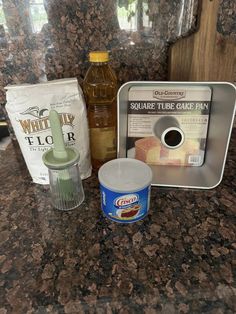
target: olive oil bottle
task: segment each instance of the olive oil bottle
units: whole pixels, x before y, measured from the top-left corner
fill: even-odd
[[[83,84],[83,88],[87,105],[89,129],[90,133],[90,142],[91,156],[93,169],[97,169],[104,163],[112,159],[116,158],[116,140],[117,108],[116,104],[117,86],[117,79],[115,74],[108,63],[109,59],[109,54],[105,51],[95,51],[89,53],[89,60],[91,64],[86,74]]]

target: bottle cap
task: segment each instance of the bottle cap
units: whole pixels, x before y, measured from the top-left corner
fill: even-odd
[[[107,51],[94,51],[89,53],[89,61],[92,62],[105,62],[109,61],[109,55]]]

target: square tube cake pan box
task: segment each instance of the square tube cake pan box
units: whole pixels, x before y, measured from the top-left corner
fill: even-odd
[[[236,89],[233,84],[226,82],[166,82],[144,81],[131,81],[122,85],[118,92],[118,104],[117,108],[118,114],[118,143],[117,158],[127,157],[126,147],[128,119],[127,111],[129,91],[131,87],[153,87],[153,89],[164,87],[179,88],[183,88],[187,86],[192,87],[197,87],[201,86],[210,87],[212,91],[212,99],[209,121],[207,143],[204,162],[202,166],[198,167],[193,167],[154,165],[150,165],[153,172],[153,178],[152,185],[157,186],[174,187],[208,189],[213,188],[220,184],[223,176],[224,168],[235,114],[236,94]]]

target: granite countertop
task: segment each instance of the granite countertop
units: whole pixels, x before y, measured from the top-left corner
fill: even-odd
[[[8,149],[0,154],[0,174],[1,178],[0,201],[0,228],[0,313],[125,313],[143,313],[147,314],[160,313],[201,313],[228,314],[236,312],[236,289],[234,280],[236,239],[235,215],[236,209],[236,150],[236,130],[233,131],[223,181],[216,189],[204,191],[198,190],[164,189],[152,187],[150,214],[142,221],[128,225],[117,224],[104,218],[100,210],[100,198],[97,179],[95,175],[84,181],[86,200],[79,209],[69,212],[59,212],[50,206],[47,187],[32,184],[18,149],[11,143]]]

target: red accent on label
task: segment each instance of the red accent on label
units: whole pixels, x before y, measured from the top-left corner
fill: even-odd
[[[125,217],[129,218],[135,216],[137,214],[138,210],[134,209],[131,210],[127,212],[121,213],[121,217],[124,218]]]

